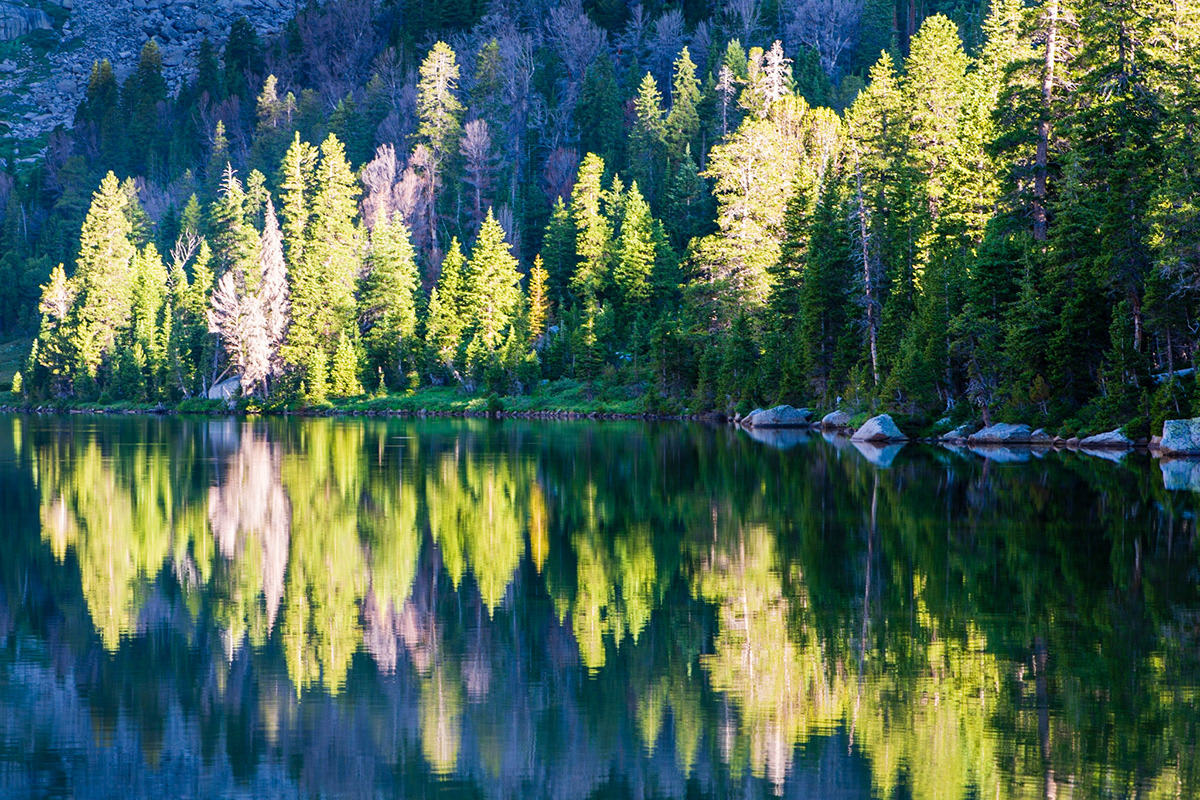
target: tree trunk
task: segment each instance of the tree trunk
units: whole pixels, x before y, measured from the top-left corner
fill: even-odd
[[[1046,211],[1048,156],[1050,133],[1050,120],[1053,97],[1054,78],[1057,55],[1057,40],[1059,7],[1058,0],[1047,0],[1045,15],[1045,55],[1042,79],[1042,113],[1038,123],[1038,133],[1035,163],[1033,215],[1033,232],[1035,241],[1043,242],[1047,240],[1047,215]]]

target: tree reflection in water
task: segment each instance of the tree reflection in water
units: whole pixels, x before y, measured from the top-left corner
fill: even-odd
[[[187,785],[202,793],[421,794],[440,781],[470,784],[489,796],[681,795],[805,794],[925,798],[1180,797],[1199,794],[1200,574],[1192,493],[1169,491],[1158,466],[1140,455],[1115,463],[1055,452],[1015,465],[913,445],[883,462],[833,442],[799,436],[784,452],[725,429],[664,425],[310,419],[285,421],[0,417],[0,506],[5,556],[0,562],[0,786],[16,795],[51,781],[73,788],[132,780],[134,796]]]

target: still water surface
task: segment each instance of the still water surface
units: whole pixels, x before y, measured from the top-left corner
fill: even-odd
[[[0,416],[0,796],[150,797],[183,796],[590,798],[646,797],[979,798],[1190,798],[1200,796],[1200,552],[1188,476],[1135,453],[1118,462],[1072,453],[974,453],[922,446],[881,451],[797,433],[750,437],[734,430],[681,424],[364,420],[235,420]]]

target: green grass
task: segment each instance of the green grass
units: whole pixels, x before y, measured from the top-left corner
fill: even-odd
[[[358,411],[396,411],[409,412],[424,411],[448,413],[478,412],[501,410],[512,413],[559,411],[582,413],[640,414],[646,410],[641,396],[632,397],[625,387],[595,388],[590,397],[586,384],[571,380],[559,380],[539,386],[533,393],[527,395],[498,397],[481,394],[468,395],[453,387],[429,387],[406,393],[359,399],[336,403],[332,407],[337,410]]]

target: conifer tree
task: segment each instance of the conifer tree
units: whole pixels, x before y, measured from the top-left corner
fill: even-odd
[[[623,216],[617,254],[613,269],[613,281],[618,291],[622,304],[629,310],[645,303],[651,296],[651,275],[655,262],[655,246],[653,234],[653,222],[648,205],[642,196],[635,181],[630,187],[623,204]]]
[[[542,257],[548,276],[548,284],[551,295],[560,305],[566,302],[570,283],[575,271],[578,258],[576,251],[577,234],[570,209],[560,196],[556,200],[544,235]]]
[[[379,221],[371,234],[371,247],[367,265],[368,271],[362,280],[359,295],[359,324],[364,333],[368,369],[372,373],[381,367],[394,386],[407,387],[406,373],[414,369],[416,354],[416,293],[419,283],[418,269],[408,230],[399,214],[390,219]]]
[[[343,399],[359,396],[363,394],[363,389],[359,377],[359,367],[355,344],[349,335],[343,334],[339,339],[337,346],[334,352],[330,381],[330,395],[336,398]]]
[[[536,346],[540,341],[545,331],[550,314],[550,301],[547,293],[548,285],[548,274],[543,265],[542,256],[535,257],[534,265],[529,274],[529,312],[528,319],[529,337]]]
[[[700,101],[700,84],[696,76],[696,65],[691,59],[688,48],[684,47],[675,61],[670,110],[665,121],[665,138],[673,161],[677,162],[682,161],[692,145],[696,141],[700,127],[698,108]]]
[[[628,143],[628,167],[630,175],[654,197],[652,189],[658,186],[666,169],[667,147],[667,127],[663,118],[662,98],[654,78],[650,73],[646,73],[641,82],[634,103],[635,119]]]
[[[518,262],[511,254],[511,247],[505,239],[504,231],[490,209],[474,246],[468,268],[469,278],[465,286],[463,309],[471,330],[471,344],[475,357],[467,366],[473,370],[481,366],[484,358],[489,357],[498,350],[519,309],[521,294],[519,286],[520,276],[517,270]]]
[[[612,59],[606,50],[601,52],[586,72],[575,116],[582,151],[597,153],[611,167],[616,168],[623,163],[624,144],[623,113]]]
[[[461,133],[463,107],[457,96],[459,72],[456,54],[450,46],[439,41],[433,47],[420,66],[417,90],[418,136],[432,154],[432,175],[428,178],[434,189],[434,196],[428,206],[429,226],[436,250],[437,216],[436,188],[447,160],[457,152]]]
[[[576,231],[576,250],[579,262],[570,281],[571,289],[584,305],[598,301],[600,295],[610,280],[612,248],[612,227],[602,208],[603,193],[601,184],[605,169],[604,163],[597,155],[589,153],[581,164],[572,197],[571,211]]]
[[[80,360],[80,371],[94,379],[104,357],[113,355],[118,336],[128,328],[132,302],[134,248],[130,240],[132,229],[126,213],[129,200],[113,173],[109,172],[95,194],[81,233],[80,250],[74,281],[78,285],[79,303],[78,355]]]
[[[464,310],[466,302],[462,280],[465,261],[458,240],[454,237],[442,263],[439,279],[430,296],[425,325],[425,341],[436,371],[445,373],[461,381],[461,377],[457,368],[465,325]]]

